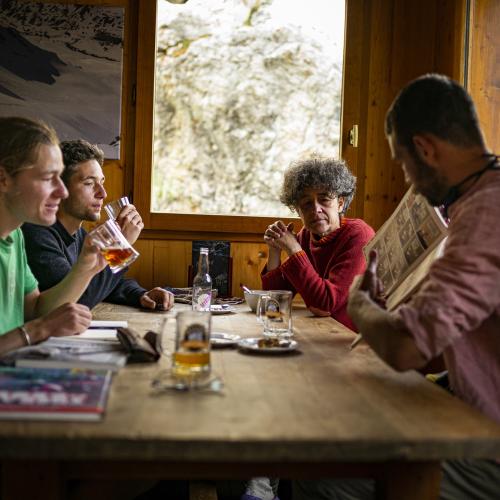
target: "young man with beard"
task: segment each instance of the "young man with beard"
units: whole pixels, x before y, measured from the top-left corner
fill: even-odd
[[[450,218],[447,241],[443,256],[434,263],[422,288],[407,302],[391,313],[379,305],[376,252],[372,253],[366,272],[351,288],[348,306],[348,312],[366,341],[377,354],[392,367],[400,371],[419,368],[435,357],[442,354],[449,374],[451,388],[455,395],[488,416],[500,423],[500,344],[498,337],[500,326],[500,232],[494,229],[500,219],[500,165],[497,156],[489,151],[484,141],[472,99],[460,85],[446,77],[438,75],[426,75],[410,83],[398,96],[389,110],[386,119],[386,134],[394,160],[400,163],[408,181],[435,206],[443,205]],[[492,460],[456,460],[443,462],[440,498],[449,500],[498,498],[500,479],[500,462]],[[367,480],[298,481],[295,485],[295,499],[368,499],[374,497],[374,482]]]
[[[61,203],[55,224],[45,227],[33,224],[25,224],[22,228],[24,235],[29,265],[43,290],[51,287],[58,283],[71,271],[81,251],[86,232],[81,226],[84,220],[94,222],[98,220],[106,195],[102,166],[104,158],[103,153],[99,148],[82,140],[61,142],[61,147],[65,169],[61,176],[69,193],[68,198]],[[91,308],[102,301],[151,309],[160,308],[168,311],[173,305],[173,295],[159,287],[146,292],[135,280],[122,277],[126,269],[115,274],[107,267],[92,279],[92,280],[78,302]],[[135,243],[143,227],[142,219],[133,205],[124,206],[118,216],[117,222],[130,244]]]

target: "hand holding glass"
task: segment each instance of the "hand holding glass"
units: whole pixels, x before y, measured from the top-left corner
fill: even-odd
[[[98,226],[89,233],[93,242],[99,249],[106,260],[112,272],[115,273],[126,267],[136,260],[139,254],[129,243],[123,235],[118,225],[113,220],[109,220]]]
[[[104,208],[109,219],[112,220],[116,220],[122,208],[130,204],[128,197],[124,196],[105,205]]]

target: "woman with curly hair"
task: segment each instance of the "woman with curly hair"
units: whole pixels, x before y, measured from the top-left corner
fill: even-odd
[[[269,248],[268,263],[261,273],[263,289],[287,289],[300,294],[311,312],[321,316],[330,316],[352,329],[356,329],[346,311],[349,288],[355,276],[365,271],[365,260],[362,249],[374,235],[373,229],[362,220],[343,217],[355,193],[356,180],[344,162],[328,158],[315,157],[292,164],[285,174],[280,200],[291,209],[297,212],[303,223],[303,227],[297,235],[293,232],[293,224],[286,225],[280,220],[268,226],[264,234],[264,240]],[[282,251],[288,255],[282,263],[281,258]]]

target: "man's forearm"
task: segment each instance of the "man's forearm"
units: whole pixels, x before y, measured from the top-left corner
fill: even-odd
[[[412,336],[407,330],[398,315],[383,309],[370,298],[368,292],[359,290],[351,294],[349,301],[348,312],[365,340],[370,346],[387,364],[400,371],[419,368],[425,365],[426,361],[418,349]]]
[[[38,298],[35,310],[35,317],[41,316],[48,313],[59,306],[66,303],[77,302],[80,297],[87,288],[94,274],[90,272],[82,273],[77,266],[74,266],[71,271],[67,274],[63,280],[53,287],[41,293]]]

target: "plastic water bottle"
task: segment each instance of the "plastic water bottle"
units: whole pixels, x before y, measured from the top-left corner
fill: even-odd
[[[198,263],[198,271],[193,281],[192,309],[199,311],[210,311],[212,292],[212,281],[209,272],[208,248],[201,248],[200,251]]]

